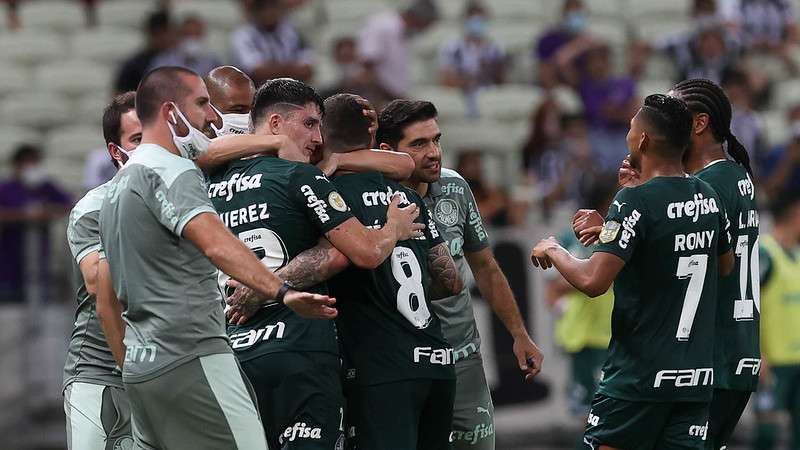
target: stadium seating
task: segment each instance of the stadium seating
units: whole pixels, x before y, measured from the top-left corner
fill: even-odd
[[[103,110],[110,101],[110,92],[97,92],[90,95],[84,95],[74,103],[75,114],[78,118],[79,123],[89,125],[99,126]]]
[[[763,128],[767,138],[767,143],[770,148],[783,143],[789,136],[791,131],[786,124],[786,115],[785,111],[776,110],[764,112],[761,116]]]
[[[67,126],[54,129],[47,134],[45,141],[45,146],[48,150],[48,159],[64,161],[70,159],[82,159],[91,150],[105,146],[99,121],[95,126],[87,125]]]
[[[3,96],[26,90],[30,87],[30,73],[28,69],[5,61],[0,63],[0,96]]]
[[[57,35],[44,30],[28,29],[5,34],[0,39],[0,61],[7,61],[13,64],[19,64],[32,65],[59,58],[65,54],[65,46],[63,40]]]
[[[39,129],[46,129],[58,125],[66,124],[74,120],[72,112],[68,101],[61,96],[50,92],[30,92],[11,95],[4,99],[0,105],[0,123],[7,125],[14,125],[31,127]]]
[[[439,113],[439,116],[442,121],[459,121],[464,119],[465,115],[465,101],[463,93],[460,90],[444,88],[434,85],[430,86],[415,86],[410,94],[414,98],[427,100],[435,104]]]
[[[122,27],[132,28],[138,30],[142,25],[149,12],[153,10],[158,2],[155,0],[137,0],[133,1],[118,0],[114,1],[101,1],[98,5],[98,17],[99,21],[103,26],[107,26],[115,28]]]
[[[647,1],[637,0],[624,0],[624,9],[627,13],[628,17],[636,21],[645,18],[658,18],[663,19],[672,18],[686,20],[691,9],[692,0]]]
[[[22,25],[27,29],[47,29],[60,32],[73,32],[85,26],[86,20],[82,7],[79,2],[72,0],[46,0],[42,1],[30,1],[20,2],[19,15]]]
[[[119,61],[122,55],[128,55],[142,44],[141,32],[117,27],[116,29],[105,24],[103,28],[76,33],[71,36],[69,46],[71,52],[76,57],[107,64],[111,64]]]
[[[775,87],[775,92],[779,92],[781,95],[775,95],[773,102],[775,107],[782,110],[785,110],[797,104],[800,104],[800,79],[790,79],[776,84]]]
[[[241,2],[237,2],[233,0],[182,0],[175,3],[174,12],[178,20],[190,15],[195,15],[200,17],[207,23],[210,28],[220,29],[225,31],[229,31],[233,29],[243,21]]]
[[[106,92],[110,90],[112,70],[109,66],[87,61],[71,60],[66,62],[54,62],[42,65],[37,68],[35,74],[36,83],[40,89],[71,97],[75,97],[98,92]]]
[[[381,0],[337,0],[334,6],[327,8],[327,15],[330,23],[337,23],[343,21],[361,21],[373,14],[378,12],[385,11],[390,4]]]
[[[539,89],[532,86],[516,85],[504,85],[499,87],[486,88],[479,93],[478,100],[478,108],[482,117],[491,117],[503,121],[509,120],[510,121],[525,118],[536,105],[541,97],[541,93]]]
[[[39,135],[35,130],[28,128],[4,124],[0,126],[0,166],[7,163],[12,153],[19,144],[26,143],[38,143],[42,140]]]

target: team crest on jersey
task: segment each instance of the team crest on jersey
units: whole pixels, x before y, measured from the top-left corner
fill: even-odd
[[[328,198],[328,202],[331,206],[334,209],[341,212],[345,212],[347,209],[346,203],[339,193],[334,191],[329,194]]]
[[[436,203],[434,212],[438,221],[447,227],[455,225],[458,220],[459,211],[457,203],[450,199],[443,199]]]
[[[616,238],[621,228],[621,224],[618,222],[609,220],[604,223],[603,227],[599,236],[600,242],[604,244],[611,242]]]
[[[113,446],[113,450],[132,450],[134,442],[130,436],[124,436],[119,438],[115,441]]]

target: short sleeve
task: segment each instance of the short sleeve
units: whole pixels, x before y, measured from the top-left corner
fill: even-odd
[[[308,219],[312,221],[319,230],[324,234],[353,217],[349,207],[334,185],[317,167],[309,164],[300,164],[294,169],[290,178],[289,197],[300,210],[304,211]]]
[[[86,213],[70,221],[67,231],[68,244],[73,257],[78,265],[82,259],[91,253],[100,250],[99,219],[99,210],[94,210]]]
[[[473,194],[468,185],[464,182],[464,192],[465,212],[466,218],[464,226],[464,239],[463,250],[467,252],[477,252],[489,247],[489,241],[488,234],[484,225],[476,202]]]
[[[645,228],[644,211],[635,190],[626,188],[618,192],[609,208],[602,230],[599,236],[599,243],[594,251],[614,254],[627,262],[631,259],[638,245],[645,237]]]
[[[146,196],[146,200],[151,211],[161,224],[177,236],[181,236],[184,228],[189,221],[201,213],[207,212],[217,214],[208,196],[203,177],[198,169],[189,169],[177,176],[168,188],[159,177],[154,194]]]
[[[731,224],[725,207],[724,202],[720,201],[719,204],[720,204],[718,216],[720,229],[718,245],[718,254],[722,255],[731,250],[733,245],[732,238],[730,231]]]

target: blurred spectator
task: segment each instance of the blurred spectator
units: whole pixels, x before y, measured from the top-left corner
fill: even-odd
[[[471,91],[478,87],[504,83],[508,60],[503,50],[488,35],[488,11],[480,1],[470,1],[466,6],[464,16],[464,35],[445,44],[440,52],[440,71],[441,83],[446,86]]]
[[[376,79],[384,89],[394,97],[402,97],[406,95],[410,86],[409,68],[412,58],[408,40],[427,29],[438,20],[439,12],[435,3],[431,0],[403,0],[404,5],[395,10],[376,14],[368,18],[359,35],[358,44],[359,56],[370,78]]]
[[[337,38],[333,45],[333,56],[339,76],[335,85],[327,87],[320,92],[324,99],[341,92],[353,93],[363,97],[371,102],[376,111],[380,111],[387,103],[394,99],[391,94],[383,88],[374,76],[374,72],[365,70],[358,59],[355,38],[348,36]]]
[[[560,202],[567,200],[578,200],[582,191],[581,185],[585,176],[592,173],[593,164],[588,129],[585,122],[581,116],[563,115],[559,105],[553,97],[546,97],[532,114],[530,133],[522,149],[523,163],[529,182],[536,187],[536,193],[541,200],[545,215]]]
[[[108,156],[108,150],[104,146],[90,151],[86,158],[84,169],[84,187],[87,191],[104,183],[112,178],[116,173],[118,169]]]
[[[313,75],[312,66],[314,59],[313,51],[292,24],[287,20],[288,8],[282,0],[251,0],[248,8],[249,22],[233,32],[231,36],[231,45],[234,64],[251,76],[257,86],[270,78],[287,77],[308,81]]]
[[[584,41],[584,50],[577,49],[566,55],[559,55],[560,70],[568,83],[576,89],[581,99],[586,121],[589,127],[592,149],[598,170],[614,170],[627,152],[625,136],[629,127],[629,122],[640,105],[636,93],[636,80],[628,75],[617,76],[612,73],[611,58],[611,49],[607,44],[596,41]]]
[[[782,59],[791,70],[796,70],[796,65],[791,56],[789,50],[791,45],[797,43],[798,29],[792,3],[788,0],[720,0],[720,12],[725,19],[734,25],[740,32],[742,44],[747,51],[769,52]]]
[[[761,171],[757,180],[765,188],[768,195],[773,196],[782,191],[800,192],[800,104],[790,109],[787,115],[787,127],[792,131],[788,142],[773,149],[760,161]]]
[[[721,85],[729,98],[732,108],[731,130],[748,152],[751,161],[756,161],[761,158],[764,152],[765,139],[763,125],[759,116],[753,109],[754,101],[754,93],[747,75],[743,70],[733,69],[725,72],[722,76]]]
[[[11,159],[12,173],[11,179],[0,183],[0,246],[3,250],[3,257],[0,263],[0,303],[21,302],[26,301],[26,270],[36,264],[37,279],[34,281],[45,290],[49,284],[49,222],[62,217],[68,213],[72,205],[71,196],[54,183],[44,170],[42,163],[42,152],[36,147],[29,145],[21,145],[13,154]],[[37,254],[29,254],[33,247],[37,249]]]
[[[117,75],[114,85],[114,89],[118,93],[136,90],[139,83],[159,54],[172,48],[175,44],[175,32],[169,14],[165,9],[153,13],[147,18],[144,27],[146,38],[145,47],[123,62]]]
[[[189,69],[204,77],[213,68],[221,65],[220,59],[206,48],[205,40],[206,26],[200,17],[193,15],[185,17],[179,28],[179,43],[175,48],[163,53],[155,58],[149,70],[164,66],[177,66]]]
[[[724,71],[733,67],[739,57],[740,47],[734,35],[726,29],[720,18],[704,16],[696,20],[695,30],[687,34],[667,37],[652,44],[654,49],[665,53],[675,64],[677,71],[677,82],[689,78],[707,78],[719,84]]]
[[[494,226],[506,226],[524,223],[527,211],[523,205],[512,203],[505,192],[491,185],[485,178],[485,170],[483,164],[482,153],[478,151],[465,151],[458,154],[456,170],[468,184],[473,193],[483,221]]]
[[[545,88],[551,88],[562,82],[556,62],[559,53],[571,52],[570,47],[577,45],[582,45],[582,40],[587,39],[586,30],[588,15],[582,0],[564,0],[562,7],[562,15],[560,23],[547,31],[539,37],[535,46],[534,56],[538,61],[538,80],[540,85]]]

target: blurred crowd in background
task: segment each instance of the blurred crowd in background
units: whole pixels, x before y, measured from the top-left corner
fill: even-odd
[[[346,91],[363,95],[378,109],[397,96],[430,100],[439,108],[446,164],[460,172],[473,190],[485,223],[522,230],[546,225],[561,212],[601,202],[597,197],[615,187],[617,169],[627,153],[625,139],[630,119],[646,94],[668,91],[676,81],[699,76],[722,84],[733,105],[733,132],[749,151],[763,208],[785,191],[800,191],[800,35],[797,22],[798,0],[354,0],[5,0],[6,20],[0,32],[0,158],[7,162],[0,185],[0,303],[21,303],[31,298],[24,272],[35,273],[41,298],[60,298],[47,289],[69,292],[67,275],[59,275],[57,250],[63,249],[63,227],[48,226],[64,218],[76,197],[112,177],[115,170],[102,144],[99,122],[102,108],[112,94],[135,89],[146,72],[159,66],[182,65],[202,75],[220,64],[235,64],[259,83],[271,78],[290,77],[311,83],[324,96]]]

